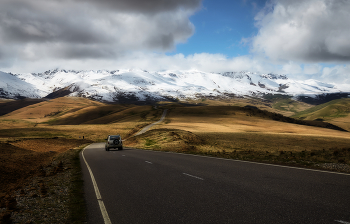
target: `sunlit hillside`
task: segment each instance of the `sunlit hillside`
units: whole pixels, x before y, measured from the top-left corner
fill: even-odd
[[[84,136],[94,141],[103,139],[109,134],[121,134],[124,138],[137,131],[142,127],[159,118],[162,112],[161,110],[157,110],[150,106],[120,105],[105,104],[84,98],[72,97],[63,97],[27,106],[0,117],[1,128],[0,129],[0,138],[37,137],[51,137],[58,136],[72,138],[78,138]]]
[[[313,107],[295,114],[293,117],[306,120],[323,120],[331,123],[350,131],[350,99],[348,98],[342,98],[344,99],[339,99],[331,101],[330,102],[319,105]]]

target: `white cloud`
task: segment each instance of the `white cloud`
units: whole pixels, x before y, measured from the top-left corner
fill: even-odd
[[[204,53],[185,56],[182,54],[178,54],[169,56],[162,53],[153,53],[140,51],[138,52],[131,52],[123,55],[118,59],[99,59],[93,58],[81,60],[82,59],[74,59],[68,60],[61,58],[54,60],[47,58],[40,60],[29,61],[29,60],[22,62],[20,67],[14,65],[13,67],[10,66],[2,71],[18,73],[27,72],[41,72],[55,68],[79,70],[99,70],[104,69],[108,70],[137,68],[156,71],[161,70],[184,70],[195,69],[208,72],[246,71],[267,72],[273,72],[276,70],[274,65],[260,59],[245,56],[229,58],[221,54],[212,54]]]
[[[347,65],[338,65],[331,67],[327,67],[323,68],[322,73],[322,74],[320,77],[322,80],[335,83],[350,83],[350,66],[349,64]]]
[[[350,61],[350,43],[349,39],[350,35],[350,1],[346,0],[305,0],[301,1],[289,0],[275,0],[269,4],[255,17],[259,31],[258,35],[253,39],[252,52],[265,55],[273,60],[307,62],[330,62]]]
[[[189,18],[200,6],[202,0],[151,0],[147,1],[141,0],[120,0],[116,1],[108,0],[52,0],[48,1],[44,0],[1,0],[0,15],[0,66],[16,63],[19,67],[21,62],[38,61],[49,58],[53,60],[62,59],[79,59],[83,60],[92,59],[116,59],[129,51],[155,51],[164,52],[174,49],[176,44],[185,42],[194,32],[194,27]]]
[[[300,74],[302,71],[302,69],[300,65],[296,63],[293,62],[289,62],[289,63],[284,64],[282,68],[283,72],[283,73],[290,74]]]
[[[303,67],[300,63],[291,62],[283,64],[273,63],[265,58],[244,56],[229,58],[221,54],[212,54],[204,53],[185,56],[182,54],[170,55],[166,55],[162,53],[132,52],[122,55],[118,60],[110,59],[99,59],[93,58],[81,60],[82,59],[75,59],[67,60],[63,58],[54,60],[47,58],[40,60],[28,61],[22,61],[20,66],[9,66],[2,71],[7,72],[17,73],[34,72],[41,72],[55,68],[73,70],[105,70],[128,69],[144,69],[150,71],[173,70],[189,70],[194,69],[206,72],[250,71],[253,72],[267,73],[286,74],[289,78],[304,79],[314,79],[332,83],[346,83],[350,84],[350,65],[340,65],[324,67],[319,64],[304,64]]]
[[[308,64],[310,65],[305,65],[304,68],[303,72],[308,75],[320,74],[319,73],[321,72],[322,68],[323,67],[319,64]]]

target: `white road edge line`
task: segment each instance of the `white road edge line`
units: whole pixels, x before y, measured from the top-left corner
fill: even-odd
[[[246,163],[250,163],[259,165],[272,166],[285,168],[303,170],[317,172],[335,174],[349,176],[350,176],[350,174],[348,173],[344,173],[336,172],[321,170],[314,169],[304,168],[289,166],[279,165],[273,164],[263,163],[248,161],[241,160],[229,159],[214,157],[199,155],[192,154],[178,153],[162,151],[147,150],[139,149],[135,149],[137,150],[141,150],[147,152],[167,153],[184,155],[191,156],[208,158],[212,159],[216,159],[223,160],[239,162]]]
[[[182,174],[195,178],[202,180],[203,180],[205,179],[195,176],[185,173]]]
[[[334,220],[337,222],[344,224],[350,224],[350,222],[343,221],[341,220]]]
[[[146,163],[153,164],[152,162],[146,161],[145,160]]]
[[[83,149],[82,154],[83,159],[87,167],[91,177],[91,181],[92,180],[95,192],[99,205],[104,221],[105,224],[111,224],[111,221],[108,215],[107,211],[103,202],[102,199],[101,195],[96,182],[93,174],[91,169],[86,160],[84,156],[84,152],[85,150],[88,146]]]

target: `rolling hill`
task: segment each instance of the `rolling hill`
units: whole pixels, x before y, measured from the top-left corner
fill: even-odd
[[[345,117],[347,117],[350,113],[350,99],[346,98],[341,99],[333,100],[332,101],[312,107],[306,110],[299,112],[292,116],[292,117],[301,119],[310,120],[332,120],[336,118]]]
[[[113,123],[133,117],[138,116],[146,118],[148,116],[152,116],[149,111],[152,111],[152,106],[137,106],[133,105],[107,104],[85,98],[73,97],[61,97],[56,99],[48,100],[27,106],[21,103],[24,100],[16,101],[12,101],[6,104],[0,104],[0,107],[4,108],[4,110],[11,110],[13,104],[17,105],[19,104],[24,106],[1,117],[4,119],[23,120],[28,122],[45,123],[51,125],[68,125],[91,124],[104,124]]]

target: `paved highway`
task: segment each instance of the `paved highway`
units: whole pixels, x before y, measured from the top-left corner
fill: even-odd
[[[350,175],[339,174],[282,167],[237,161],[181,154],[128,149],[121,151],[105,151],[103,143],[96,143],[87,147],[83,152],[82,164],[88,215],[87,220],[90,224],[107,223],[211,223],[340,223],[346,224],[350,222]],[[91,176],[92,172],[95,180],[95,189]],[[87,168],[87,163],[91,172]]]

